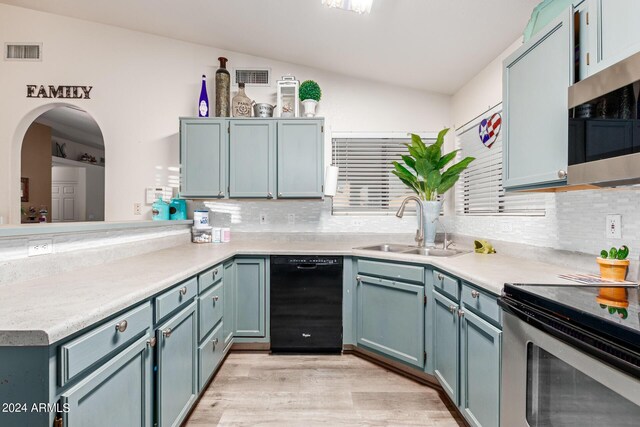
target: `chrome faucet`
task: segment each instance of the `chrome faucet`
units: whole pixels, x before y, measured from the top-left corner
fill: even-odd
[[[416,202],[418,206],[419,225],[418,229],[416,233],[415,240],[418,244],[419,247],[424,247],[424,227],[422,217],[423,219],[423,211],[424,209],[422,201],[416,196],[407,196],[402,202],[400,207],[396,213],[397,218],[402,218],[404,213],[405,208],[408,201],[412,200]]]

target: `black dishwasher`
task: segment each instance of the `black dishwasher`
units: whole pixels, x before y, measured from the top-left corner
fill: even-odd
[[[340,353],[342,349],[342,303],[343,257],[301,256],[271,256],[270,261],[270,329],[272,353]]]

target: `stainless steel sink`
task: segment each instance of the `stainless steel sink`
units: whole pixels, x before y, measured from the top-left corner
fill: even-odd
[[[357,249],[391,253],[411,254],[425,256],[446,257],[450,257],[468,252],[463,250],[451,249],[423,248],[409,245],[391,244],[380,244],[378,245],[370,246],[358,248]]]
[[[379,245],[357,248],[357,249],[377,251],[384,252],[401,253],[416,247],[408,245],[390,244],[379,244]]]

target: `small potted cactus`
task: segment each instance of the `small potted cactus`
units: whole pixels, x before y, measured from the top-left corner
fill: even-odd
[[[612,247],[609,251],[605,250],[601,251],[600,255],[597,259],[600,269],[600,274],[602,279],[616,281],[624,281],[626,277],[628,267],[630,262],[627,258],[629,254],[629,249],[625,244],[619,248]]]
[[[299,96],[304,108],[304,113],[305,117],[314,117],[316,113],[316,108],[319,101],[320,101],[322,92],[319,86],[315,81],[311,80],[306,80],[300,85],[299,92]]]

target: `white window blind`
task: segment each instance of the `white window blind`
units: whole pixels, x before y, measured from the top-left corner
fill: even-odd
[[[460,215],[527,215],[536,216],[545,215],[545,207],[546,199],[544,195],[533,193],[519,193],[505,192],[502,185],[502,130],[498,135],[495,141],[490,148],[486,147],[480,139],[479,128],[483,119],[490,119],[495,113],[501,114],[502,105],[499,104],[461,128],[456,133],[456,148],[461,150],[457,156],[457,161],[467,156],[471,156],[476,158],[462,174],[456,186],[456,213]]]
[[[408,154],[405,144],[410,142],[410,136],[405,133],[383,135],[379,134],[351,134],[334,134],[332,140],[332,152],[333,164],[339,168],[337,193],[333,198],[332,214],[337,215],[394,215],[404,198],[415,193],[401,182],[392,172],[394,168],[392,162],[397,161],[402,162],[401,155]],[[435,134],[421,134],[426,144],[434,143],[435,139]],[[407,212],[414,211],[415,207],[411,204],[407,206]]]

